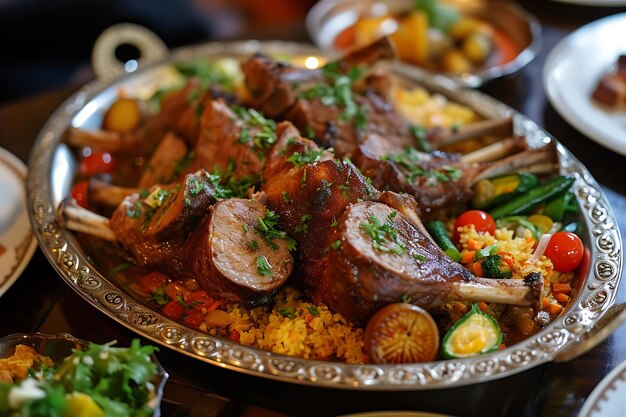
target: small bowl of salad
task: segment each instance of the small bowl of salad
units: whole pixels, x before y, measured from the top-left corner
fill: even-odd
[[[148,345],[141,345],[139,339],[133,339],[129,347],[117,347],[115,343],[97,344],[78,339],[68,334],[22,333],[0,338],[0,416],[18,416],[103,417],[108,416],[159,417],[163,388],[168,376],[153,354],[158,348]]]

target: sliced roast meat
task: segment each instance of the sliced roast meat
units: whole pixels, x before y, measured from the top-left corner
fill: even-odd
[[[147,165],[143,171],[137,186],[139,188],[149,188],[156,184],[164,184],[175,180],[180,173],[181,161],[184,161],[188,150],[184,140],[169,131],[160,141],[155,150],[152,154]]]
[[[288,249],[288,240],[279,238],[268,240],[259,232],[260,222],[267,214],[265,206],[256,200],[229,199],[220,201],[212,207],[210,215],[189,238],[185,245],[185,252],[190,270],[204,289],[217,298],[248,305],[253,305],[267,300],[285,283],[293,268],[293,260]]]
[[[188,174],[182,184],[169,190],[157,188],[147,199],[142,198],[136,193],[126,197],[113,214],[108,224],[122,247],[135,258],[138,264],[144,266],[170,273],[178,273],[184,270],[182,251],[182,244],[192,230],[208,216],[210,206],[215,203],[218,195],[213,183],[205,171],[201,170],[193,174]]]
[[[541,293],[541,282],[526,283],[522,280],[501,280],[477,278],[459,264],[450,259],[425,235],[399,212],[384,204],[373,202],[360,202],[349,207],[339,220],[339,225],[328,238],[327,243],[331,248],[324,259],[325,268],[313,290],[309,292],[315,302],[327,304],[331,310],[340,313],[353,322],[364,325],[373,313],[385,305],[409,299],[411,303],[427,309],[438,307],[446,301],[455,300],[495,302],[525,306],[536,306]]]

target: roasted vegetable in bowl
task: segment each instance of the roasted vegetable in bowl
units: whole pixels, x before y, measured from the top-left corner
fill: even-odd
[[[520,53],[520,49],[504,31],[482,17],[461,12],[454,6],[435,0],[416,0],[413,7],[405,9],[398,13],[390,11],[381,14],[382,7],[372,7],[372,14],[360,16],[353,25],[343,30],[335,39],[334,47],[343,51],[364,46],[373,42],[383,36],[390,36],[401,60],[433,71],[457,74],[470,73],[487,66],[501,65],[511,61]]]
[[[0,360],[0,369],[5,367],[13,371],[11,381],[0,382],[0,416],[37,416],[85,417],[158,416],[161,391],[167,376],[152,354],[156,349],[151,346],[141,346],[138,339],[133,340],[129,348],[114,347],[113,343],[102,345],[83,342],[68,335],[46,335],[38,333],[13,335],[0,339],[1,354],[8,356]]]

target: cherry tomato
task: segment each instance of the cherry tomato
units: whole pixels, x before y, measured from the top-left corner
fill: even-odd
[[[84,208],[88,208],[88,190],[89,186],[88,181],[82,181],[75,184],[71,190],[71,195],[76,201],[78,205]]]
[[[458,243],[460,236],[458,229],[460,227],[470,225],[474,225],[475,229],[478,233],[482,233],[489,232],[492,236],[495,232],[496,224],[493,218],[487,213],[481,210],[470,210],[461,214],[457,219],[454,226],[453,240]]]
[[[151,294],[155,293],[158,289],[164,286],[167,282],[167,277],[163,274],[156,271],[152,271],[147,274],[140,277],[139,281],[145,293]]]
[[[215,300],[203,290],[198,290],[193,292],[186,297],[185,301],[193,305],[203,304],[209,306],[214,303]]]
[[[110,174],[114,171],[116,163],[114,158],[110,153],[101,151],[93,151],[90,155],[83,158],[79,167],[80,173],[84,176],[91,176],[104,173]]]
[[[186,310],[184,306],[179,302],[175,300],[170,300],[163,308],[163,314],[167,317],[177,320],[182,317]]]
[[[407,303],[395,303],[387,306],[378,311],[367,324],[364,335],[364,342],[365,348],[374,363],[402,363],[425,362],[433,360],[437,353],[439,346],[439,334],[437,326],[430,314],[421,308]]]
[[[574,233],[562,231],[554,234],[551,238],[544,254],[552,261],[555,270],[561,272],[569,272],[575,270],[582,260],[584,252],[584,247],[580,238],[576,235]]]
[[[186,316],[183,322],[187,325],[193,328],[199,328],[201,324],[202,324],[204,320],[204,316],[201,310],[197,308],[195,308],[188,311]]]
[[[177,300],[180,297],[186,302],[188,303],[188,297],[193,292],[178,282],[172,282],[167,284],[164,290],[167,295],[173,300]]]

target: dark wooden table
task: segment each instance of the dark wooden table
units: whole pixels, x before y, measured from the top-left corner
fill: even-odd
[[[626,327],[622,327],[592,351],[568,363],[550,363],[498,381],[460,388],[428,392],[360,392],[311,388],[251,377],[199,362],[166,348],[161,348],[157,356],[170,375],[162,406],[163,416],[323,416],[375,410],[413,410],[439,412],[459,416],[576,416],[586,398],[605,375],[626,358]],[[530,116],[557,138],[585,164],[604,189],[619,221],[622,236],[626,236],[626,163],[623,157],[602,147],[580,134],[565,122],[547,102],[542,85],[542,70],[547,55],[554,45],[571,31],[595,19],[625,10],[622,8],[602,8],[577,6],[547,1],[526,1],[523,5],[539,18],[542,24],[544,45],[541,54],[529,65],[517,74],[490,82],[481,89]],[[18,332],[42,331],[47,333],[64,332],[99,343],[117,340],[123,345],[128,343],[135,335],[88,304],[62,281],[38,249],[21,277],[0,299],[0,336]],[[54,109],[78,87],[68,86],[62,89],[0,107],[0,145],[26,161],[38,131]],[[265,39],[307,40],[303,27],[299,25],[269,28],[249,36]],[[616,302],[626,302],[626,286],[622,285]]]

